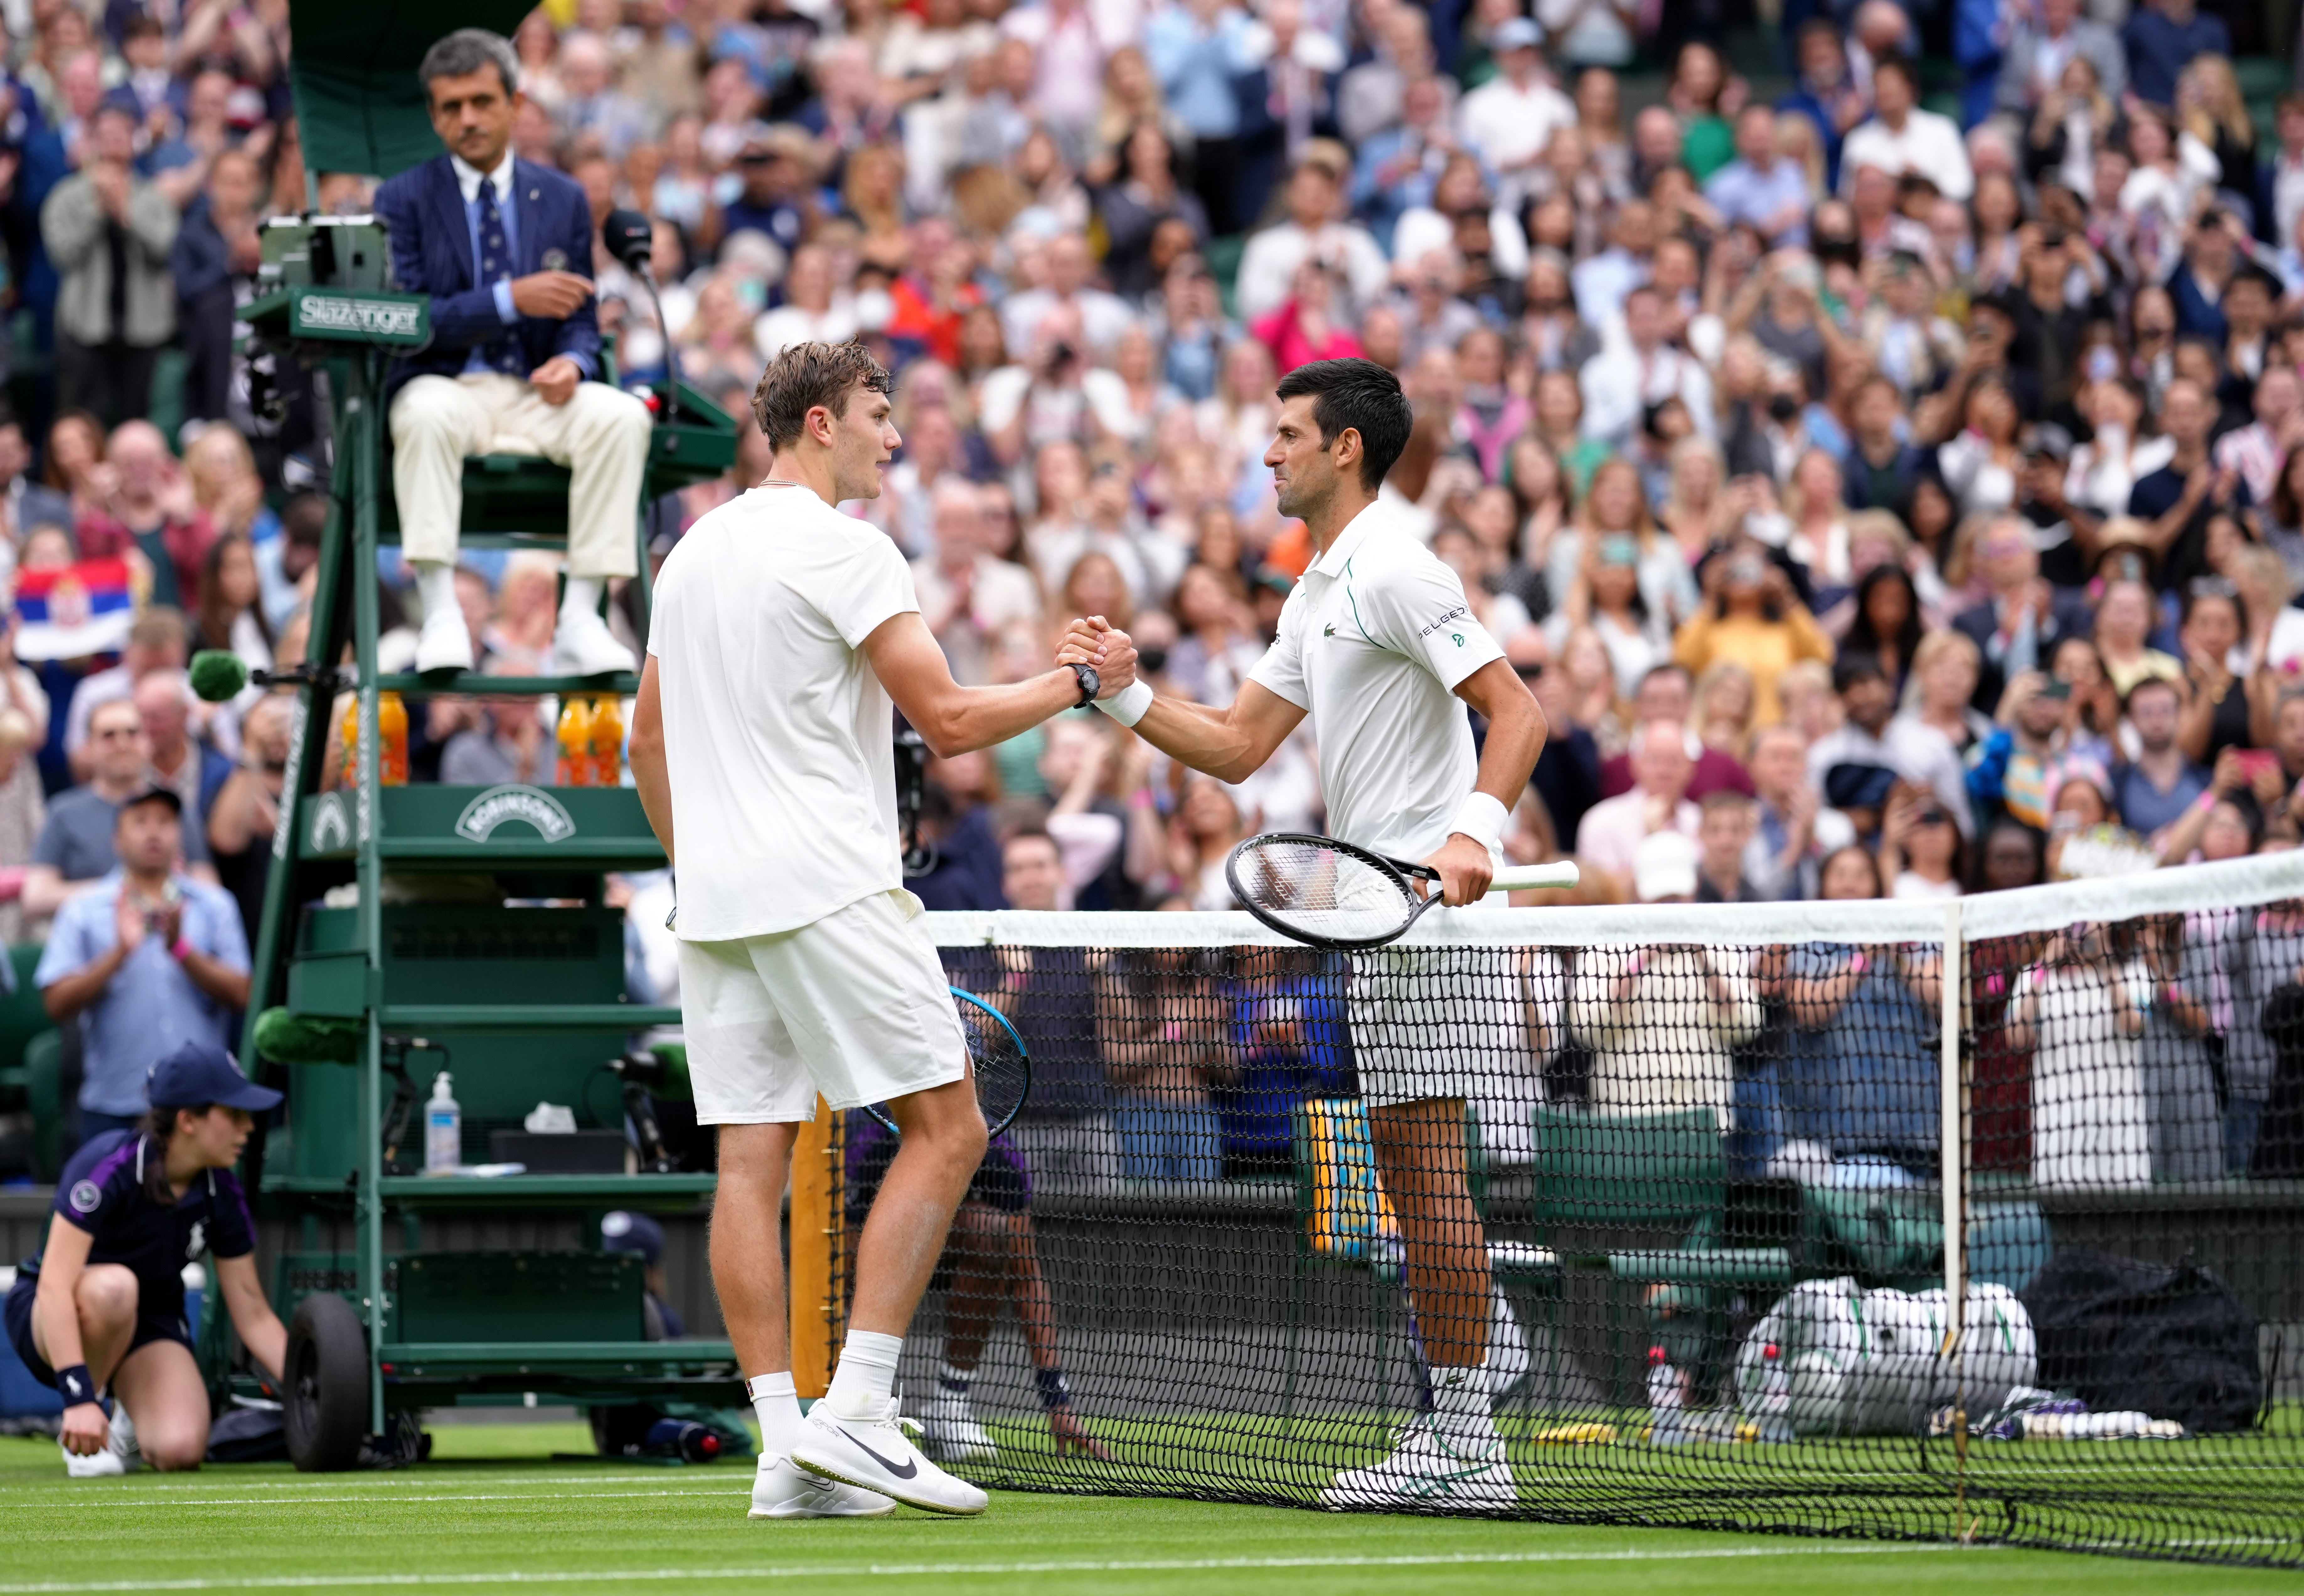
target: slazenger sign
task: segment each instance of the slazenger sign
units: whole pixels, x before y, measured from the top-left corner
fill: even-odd
[[[373,335],[416,337],[420,334],[419,304],[309,294],[298,300],[298,321],[302,328],[360,333]]]
[[[543,790],[523,784],[509,784],[490,789],[478,795],[464,809],[454,824],[455,833],[472,842],[486,842],[500,826],[509,822],[525,822],[546,842],[556,843],[574,834],[576,827],[560,801]]]

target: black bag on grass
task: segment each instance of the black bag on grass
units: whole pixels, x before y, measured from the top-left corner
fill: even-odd
[[[283,1414],[278,1406],[265,1407],[233,1406],[216,1418],[210,1427],[206,1461],[216,1464],[261,1463],[288,1460]]]
[[[2232,1431],[2252,1427],[2264,1401],[2256,1324],[2235,1296],[2211,1272],[2189,1262],[2162,1266],[2086,1248],[2058,1248],[2021,1295],[2039,1340],[2039,1385],[2072,1392],[2097,1411],[2134,1411],[2180,1422],[2195,1432]]]

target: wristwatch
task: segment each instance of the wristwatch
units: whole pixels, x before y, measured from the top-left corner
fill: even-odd
[[[1074,663],[1069,667],[1074,673],[1080,686],[1080,695],[1074,707],[1084,707],[1094,702],[1101,688],[1100,677],[1095,668],[1085,663]]]

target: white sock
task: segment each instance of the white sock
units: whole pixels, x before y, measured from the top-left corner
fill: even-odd
[[[903,1338],[851,1329],[848,1332],[826,1398],[834,1414],[848,1418],[863,1418],[877,1415],[891,1399]]]
[[[788,1370],[756,1377],[747,1384],[755,1393],[752,1401],[761,1431],[761,1453],[766,1457],[788,1457],[792,1444],[800,1437],[803,1418],[798,1404],[793,1376]]]
[[[1449,1367],[1435,1365],[1429,1370],[1436,1424],[1443,1433],[1456,1439],[1483,1442],[1493,1440],[1496,1434],[1491,1412],[1488,1373],[1485,1366]]]
[[[461,614],[455,589],[455,566],[448,562],[426,561],[412,563],[424,619],[428,621],[436,614]]]
[[[605,590],[605,579],[570,577],[566,580],[560,613],[563,618],[580,616],[595,619]]]

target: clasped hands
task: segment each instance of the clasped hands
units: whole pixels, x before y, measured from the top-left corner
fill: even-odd
[[[1084,663],[1097,671],[1100,684],[1097,701],[1106,701],[1132,684],[1136,678],[1138,654],[1130,636],[1099,615],[1073,620],[1060,640],[1055,660],[1059,668]]]

